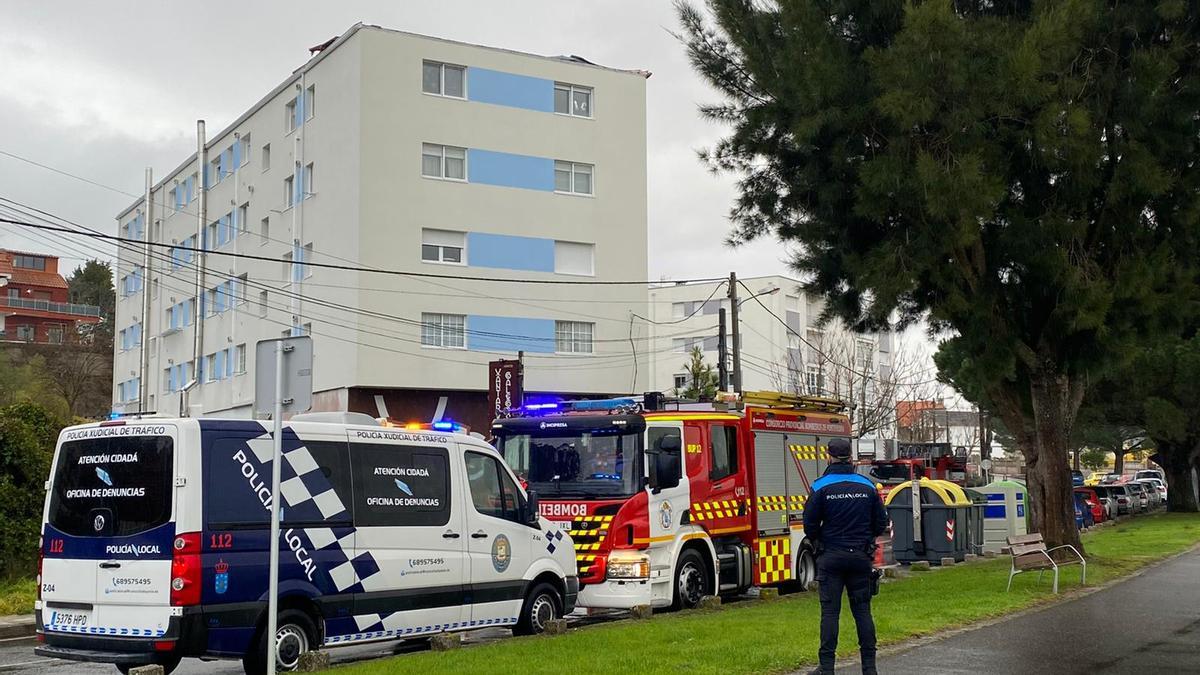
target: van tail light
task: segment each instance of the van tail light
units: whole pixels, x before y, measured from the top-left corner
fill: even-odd
[[[172,606],[180,606],[199,605],[201,596],[201,537],[199,533],[185,533],[176,535],[173,545],[173,553],[171,569],[171,585],[170,598]]]
[[[43,572],[44,552],[42,544],[39,538],[39,545],[37,562],[36,591],[36,600],[42,600],[42,584]]]

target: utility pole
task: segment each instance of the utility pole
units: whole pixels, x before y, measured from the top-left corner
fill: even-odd
[[[201,384],[201,377],[203,353],[204,319],[204,303],[206,276],[206,261],[205,248],[207,209],[207,182],[206,178],[207,156],[205,124],[204,120],[197,120],[197,155],[199,170],[197,231],[195,243],[195,252],[197,265],[195,281],[195,314],[193,350],[193,384],[183,393],[188,405],[181,406],[184,415],[190,415],[190,399],[192,391]]]
[[[152,230],[154,223],[154,216],[152,196],[153,182],[151,166],[145,169],[145,202],[143,212],[143,234],[144,248],[142,278],[142,303],[140,325],[139,370],[139,397],[138,412],[147,412],[149,359],[148,340],[151,301],[150,297],[151,283],[151,252]]]
[[[720,307],[718,314],[718,357],[719,361],[718,368],[718,375],[719,379],[718,388],[719,391],[727,391],[729,387],[728,348],[726,337],[727,333],[726,314],[726,308]]]
[[[737,280],[735,272],[731,272],[729,280],[729,298],[731,306],[733,367],[732,382],[734,391],[739,394],[743,393],[742,384],[742,375],[740,349],[741,345],[740,341],[739,308],[737,289]]]

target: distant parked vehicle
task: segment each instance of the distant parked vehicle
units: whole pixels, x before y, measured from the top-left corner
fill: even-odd
[[[1104,522],[1108,519],[1107,509],[1093,487],[1086,487],[1075,488],[1075,493],[1082,494],[1091,512],[1094,522],[1098,524]]]
[[[1136,472],[1133,479],[1138,480],[1148,478],[1154,478],[1164,482],[1165,484],[1165,473],[1160,469],[1144,469]]]
[[[1084,477],[1082,472],[1078,470],[1071,470],[1072,478],[1072,483],[1074,487],[1079,487],[1084,485]]]
[[[1152,510],[1156,509],[1163,505],[1164,501],[1152,479],[1142,479],[1140,480],[1130,481],[1135,484],[1140,485],[1145,492],[1148,499],[1148,508]]]
[[[1152,483],[1157,490],[1161,498],[1161,501],[1165,504],[1167,500],[1167,486],[1163,480],[1156,478],[1150,478],[1146,479],[1141,479]]]
[[[1120,483],[1123,475],[1114,473],[1109,473],[1104,475],[1100,482],[1101,485],[1108,485]]]
[[[1106,509],[1108,519],[1115,519],[1119,514],[1119,506],[1117,497],[1111,490],[1111,486],[1101,485],[1097,485],[1092,488],[1100,498]]]
[[[1137,499],[1125,485],[1107,485],[1102,487],[1116,502],[1118,515],[1130,515],[1138,511],[1136,504]]]
[[[1074,496],[1076,519],[1076,524],[1078,529],[1083,529],[1095,526],[1095,521],[1092,509],[1088,502],[1085,494],[1077,491],[1075,491]]]
[[[1136,502],[1137,507],[1134,513],[1144,513],[1148,511],[1150,507],[1150,501],[1145,486],[1134,481],[1130,481],[1124,485],[1130,492]]]

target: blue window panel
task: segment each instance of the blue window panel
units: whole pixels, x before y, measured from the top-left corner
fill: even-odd
[[[554,163],[552,159],[477,149],[468,149],[468,182],[547,191],[554,191]]]
[[[473,101],[546,112],[554,112],[554,81],[475,67],[469,67],[467,71],[468,86],[467,90],[469,99]]]
[[[234,163],[232,147],[228,148],[222,153],[220,166],[222,179],[233,172]]]
[[[193,199],[195,187],[195,181],[193,177],[189,175],[184,182],[186,199],[185,204],[190,203]]]
[[[549,239],[470,232],[467,236],[467,264],[471,266],[542,272],[553,272],[555,263],[554,240]]]
[[[236,170],[241,164],[241,140],[237,139],[231,147],[232,155],[232,160],[231,171]]]
[[[467,316],[466,324],[468,349],[477,351],[551,353],[555,352],[555,320],[525,318],[482,316]]]
[[[225,376],[229,378],[233,377],[234,373],[235,360],[234,359],[234,348],[230,348],[226,350],[225,362],[226,366],[226,372]]]
[[[215,353],[214,360],[214,370],[213,377],[218,380],[224,378],[225,368],[225,351],[222,350]]]
[[[177,367],[173,366],[168,369],[168,390],[172,392],[178,390],[177,381],[176,368]]]

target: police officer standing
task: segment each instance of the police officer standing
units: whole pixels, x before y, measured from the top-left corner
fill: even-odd
[[[813,483],[812,492],[805,505],[803,517],[805,535],[816,545],[819,595],[821,607],[819,667],[814,673],[834,673],[842,593],[846,590],[857,629],[863,674],[876,674],[876,634],[870,607],[874,578],[873,565],[875,538],[886,532],[889,522],[886,511],[875,487],[868,479],[856,473],[850,461],[851,447],[847,439],[833,438],[827,448],[832,462],[823,476]]]

